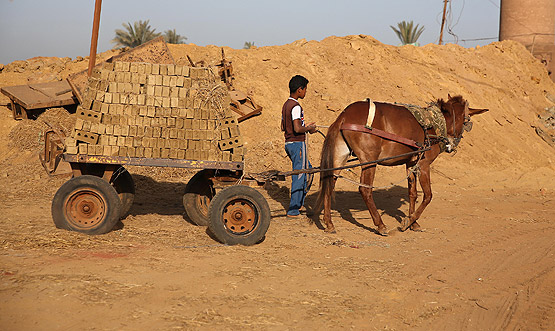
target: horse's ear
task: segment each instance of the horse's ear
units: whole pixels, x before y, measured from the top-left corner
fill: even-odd
[[[469,116],[472,116],[484,113],[490,110],[488,109],[477,109],[469,108]]]

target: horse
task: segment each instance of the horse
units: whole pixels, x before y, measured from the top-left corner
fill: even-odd
[[[346,107],[329,128],[324,141],[321,153],[320,176],[320,185],[315,210],[317,215],[324,209],[323,222],[326,232],[335,233],[335,228],[331,219],[331,201],[339,170],[335,169],[344,166],[351,155],[356,156],[362,166],[359,191],[371,215],[378,234],[385,236],[389,233],[383,222],[373,199],[372,188],[377,164],[384,166],[392,166],[405,165],[407,172],[409,204],[409,216],[402,219],[400,228],[402,232],[409,228],[415,231],[422,231],[417,221],[432,199],[430,175],[430,167],[433,162],[443,151],[454,152],[462,138],[463,131],[470,131],[472,127],[471,117],[489,110],[468,108],[468,102],[459,95],[452,97],[448,94],[448,100],[438,99],[427,108],[435,106],[437,117],[443,122],[443,130],[430,126],[423,126],[409,109],[410,105],[373,102],[370,100],[355,102]],[[416,182],[418,177],[423,193],[423,200],[416,210],[417,192]],[[373,115],[373,121],[369,122],[369,114]],[[371,161],[382,160],[376,163]]]

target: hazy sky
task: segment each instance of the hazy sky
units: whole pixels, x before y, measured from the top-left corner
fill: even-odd
[[[102,6],[98,53],[111,49],[115,29],[122,28],[122,23],[150,19],[150,25],[159,32],[174,28],[178,34],[188,37],[186,42],[201,45],[214,45],[242,48],[245,41],[254,42],[256,46],[283,45],[299,39],[320,40],[332,35],[339,36],[359,34],[370,35],[386,44],[397,45],[399,41],[390,26],[404,20],[422,25],[426,28],[419,40],[420,44],[438,43],[443,4],[443,0],[282,0],[278,1],[250,0],[237,1],[211,0],[188,1],[184,0],[104,0]],[[94,7],[95,0],[0,0],[0,63],[4,64],[37,56],[77,57],[89,55]],[[456,38],[445,31],[443,39],[447,42],[456,42],[465,48],[488,44],[498,37],[500,0],[451,0],[448,24]],[[487,40],[471,41],[478,38],[495,38]]]

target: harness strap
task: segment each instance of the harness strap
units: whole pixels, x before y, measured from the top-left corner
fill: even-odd
[[[388,140],[395,141],[414,148],[419,149],[423,145],[411,139],[405,138],[382,130],[374,128],[369,128],[363,125],[356,124],[350,123],[342,123],[341,130],[355,131],[360,132],[372,134]]]

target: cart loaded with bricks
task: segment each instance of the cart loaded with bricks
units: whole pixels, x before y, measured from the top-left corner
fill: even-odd
[[[183,199],[183,205],[191,221],[199,225],[206,225],[217,240],[227,244],[254,245],[263,239],[270,223],[270,214],[267,200],[255,189],[244,183],[244,149],[236,114],[231,110],[229,92],[210,67],[198,67],[168,64],[129,62],[112,62],[97,66],[88,80],[88,84],[81,94],[82,102],[77,108],[77,119],[71,134],[67,137],[56,127],[45,133],[45,153],[41,159],[47,170],[53,171],[62,160],[70,164],[73,176],[58,189],[52,201],[52,216],[56,227],[89,234],[101,234],[111,231],[119,220],[125,217],[132,206],[135,192],[133,178],[126,169],[125,165],[200,169],[187,184]]]

